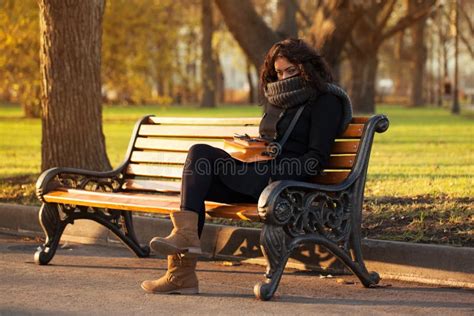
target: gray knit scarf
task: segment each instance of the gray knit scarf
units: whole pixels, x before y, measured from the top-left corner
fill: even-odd
[[[295,76],[287,79],[274,82],[267,84],[264,92],[266,100],[268,101],[265,112],[260,123],[259,130],[260,136],[264,138],[274,140],[276,136],[276,124],[279,119],[287,109],[302,106],[311,100],[315,100],[323,93],[309,86],[305,80],[300,76]],[[344,90],[335,84],[328,84],[324,93],[331,93],[339,97],[343,105],[343,118],[338,131],[339,134],[343,132],[352,119],[352,107],[350,99]]]

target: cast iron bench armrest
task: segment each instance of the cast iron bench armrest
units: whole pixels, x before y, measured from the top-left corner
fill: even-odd
[[[339,184],[329,185],[306,182],[302,181],[286,180],[275,181],[269,184],[262,192],[258,201],[258,205],[260,220],[263,222],[270,220],[268,216],[270,211],[275,209],[277,199],[284,190],[290,188],[302,190],[326,192],[331,192],[335,193],[345,191],[355,183],[361,176],[366,174],[362,173],[367,166],[370,154],[373,138],[375,132],[382,133],[388,129],[389,123],[388,118],[384,115],[377,115],[370,118],[365,127],[363,134],[369,137],[363,137],[358,150],[357,160],[353,168],[347,178]]]
[[[68,168],[53,168],[46,170],[41,174],[36,183],[36,195],[40,201],[44,202],[43,195],[58,187],[64,187],[80,189],[84,189],[93,182],[97,185],[107,186],[111,188],[114,186],[121,185],[122,173],[123,168],[122,166],[118,168],[110,171],[101,172],[82,169]]]

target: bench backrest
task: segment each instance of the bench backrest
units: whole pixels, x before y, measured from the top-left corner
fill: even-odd
[[[123,188],[125,191],[132,190],[139,190],[171,192],[179,192],[182,172],[188,149],[195,143],[205,143],[220,148],[224,145],[223,139],[232,139],[235,132],[241,134],[246,133],[251,136],[258,136],[259,117],[245,118],[194,118],[162,117],[148,116],[137,123],[128,151],[128,164],[125,164],[124,174],[125,176]],[[325,175],[316,176],[311,181],[316,183],[329,184],[341,183],[348,175],[354,165],[357,157],[360,140],[363,134],[364,126],[368,122],[368,117],[355,117],[344,133],[336,139]]]

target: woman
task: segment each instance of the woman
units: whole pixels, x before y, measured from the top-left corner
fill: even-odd
[[[260,194],[271,181],[290,179],[304,181],[321,172],[327,163],[332,145],[336,136],[345,129],[352,116],[350,101],[342,89],[334,85],[331,73],[324,59],[312,48],[301,39],[289,39],[276,43],[267,54],[260,73],[260,87],[265,97],[265,112],[260,123],[259,130],[260,136],[278,145],[298,109],[303,106],[302,113],[283,147],[279,148],[277,157],[273,160],[250,163],[243,163],[233,158],[224,150],[204,144],[197,144],[190,147],[183,171],[181,194],[181,211],[172,213],[171,217],[174,228],[167,238],[154,237],[150,243],[152,249],[162,254],[168,255],[168,272],[158,280],[143,281],[142,287],[145,291],[153,293],[179,293],[194,294],[198,293],[198,280],[195,272],[197,257],[201,252],[200,240],[205,218],[204,200],[233,203],[238,202],[257,203]]]

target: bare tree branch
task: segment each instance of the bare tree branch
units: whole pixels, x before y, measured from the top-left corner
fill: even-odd
[[[473,58],[474,58],[474,51],[472,47],[468,41],[468,39],[464,36],[462,32],[459,32],[459,36],[462,41],[470,53]]]
[[[291,0],[294,6],[296,7],[297,13],[299,13],[303,19],[306,25],[306,27],[311,27],[312,23],[311,19],[306,14],[302,9],[297,0]]]
[[[474,27],[473,23],[468,15],[465,10],[459,10],[461,13],[463,18],[464,18],[468,25],[472,36],[473,34],[474,36]]]
[[[229,30],[257,69],[262,65],[266,53],[274,43],[282,39],[277,33],[272,30],[258,14],[250,0],[229,1],[225,0],[214,0],[223,17]]]
[[[380,29],[384,29],[394,9],[395,3],[396,5],[396,0],[392,0],[388,2],[388,5],[385,5],[383,9],[382,9],[380,22],[378,23],[377,27]]]
[[[376,24],[376,23],[372,17],[367,14],[364,14],[362,17],[366,26],[368,27],[373,31],[379,30]]]
[[[354,38],[353,34],[351,34],[348,39],[349,46],[354,50],[356,54],[364,54],[364,50],[357,44]],[[344,48],[344,52],[345,50],[348,54],[352,53],[350,49],[348,49],[347,44]]]
[[[437,1],[432,0],[425,3],[425,7],[422,9],[412,14],[407,15],[399,19],[397,23],[391,27],[386,30],[381,36],[379,40],[381,42],[388,38],[389,38],[398,32],[410,26],[434,12],[433,4]]]

